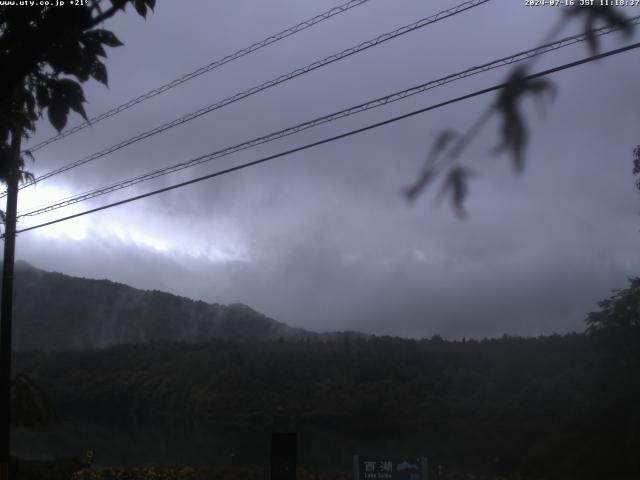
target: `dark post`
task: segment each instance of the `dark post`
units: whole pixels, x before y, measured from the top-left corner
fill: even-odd
[[[271,463],[271,480],[296,480],[296,433],[274,432],[272,436]]]
[[[360,467],[359,459],[359,455],[354,455],[353,458],[352,468],[353,470],[353,480],[360,480],[360,471],[359,465]]]
[[[422,457],[420,458],[421,466],[421,471],[422,473],[421,480],[427,480],[429,479],[428,468],[429,467],[428,462],[428,458],[426,457]]]
[[[21,135],[13,131],[12,136],[12,151],[15,156],[13,169],[7,181],[7,199],[5,217],[5,229],[0,318],[0,480],[8,480],[9,476],[10,444],[10,415],[11,393],[12,313],[13,285],[15,249],[15,238],[19,173],[18,168],[21,143]]]

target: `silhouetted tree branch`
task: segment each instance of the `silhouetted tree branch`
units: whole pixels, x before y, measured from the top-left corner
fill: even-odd
[[[112,32],[96,27],[132,3],[138,14],[146,17],[147,12],[155,7],[155,0],[110,0],[110,7],[102,10],[98,1],[94,0],[86,7],[69,8],[0,6],[0,64],[3,73],[0,78],[0,180],[6,180],[9,174],[24,167],[24,157],[15,158],[9,144],[11,135],[16,134],[27,138],[34,130],[36,121],[46,112],[52,125],[59,131],[65,127],[69,112],[73,110],[87,120],[87,116],[83,106],[85,100],[81,84],[92,78],[106,85],[108,81],[107,70],[101,59],[106,57],[105,47],[115,47],[123,45]]]
[[[46,112],[52,125],[59,131],[64,128],[71,109],[88,121],[84,108],[85,98],[81,84],[92,78],[107,86],[108,80],[106,67],[101,59],[106,57],[105,47],[115,47],[123,45],[111,31],[95,28],[131,3],[140,15],[146,16],[148,9],[154,9],[155,0],[110,0],[111,6],[103,11],[97,0],[92,0],[88,6],[75,6],[70,8],[0,5],[0,111],[0,182],[15,182],[17,176],[27,180],[31,175],[23,171],[25,158],[32,157],[29,152],[20,153],[20,140],[35,131],[36,121]],[[11,408],[2,411],[4,415],[12,412],[11,419],[15,424],[29,426],[45,423],[52,413],[46,395],[28,376],[19,375],[11,381]],[[3,382],[7,387],[10,368],[3,369]],[[11,336],[7,346],[3,342],[3,351],[11,353]],[[4,282],[12,278],[12,274],[7,275],[5,270]],[[3,309],[3,330],[6,325]],[[0,212],[0,216],[5,220],[4,212]],[[12,321],[9,314],[7,326]],[[8,455],[8,448],[3,455]]]
[[[552,97],[555,92],[554,84],[546,80],[539,79],[527,81],[523,79],[529,74],[534,60],[514,68],[508,76],[505,86],[494,101],[480,116],[465,133],[461,134],[446,128],[437,135],[432,148],[417,179],[405,189],[406,198],[411,201],[416,199],[436,178],[442,176],[441,186],[439,198],[448,194],[455,212],[461,217],[465,215],[464,202],[469,192],[468,181],[473,176],[470,168],[459,165],[460,157],[491,117],[497,116],[501,125],[499,143],[494,149],[494,154],[507,153],[511,158],[513,167],[516,173],[522,173],[525,163],[525,153],[529,138],[529,132],[525,116],[522,111],[522,102],[527,98],[544,99],[545,93]],[[558,24],[552,28],[542,44],[548,43],[555,39],[568,22],[574,19],[582,20],[589,49],[594,55],[600,50],[599,38],[593,30],[600,25],[618,28],[627,37],[633,32],[633,25],[629,19],[617,11],[613,6],[593,6],[576,6],[568,8]],[[636,148],[636,159],[634,163],[634,175],[640,174],[640,154]]]

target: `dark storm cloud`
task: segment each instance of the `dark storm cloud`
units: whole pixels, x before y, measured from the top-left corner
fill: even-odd
[[[490,154],[497,141],[497,123],[490,123],[464,157],[478,172],[468,204],[469,220],[459,221],[445,205],[433,208],[433,188],[412,207],[401,198],[401,189],[415,177],[434,134],[443,127],[466,128],[492,100],[481,98],[268,164],[88,217],[83,222],[19,236],[18,255],[37,266],[83,276],[112,279],[143,288],[156,288],[212,302],[243,302],[284,322],[315,330],[359,329],[370,332],[418,336],[438,333],[454,337],[543,333],[581,329],[584,315],[613,288],[624,287],[626,277],[640,271],[637,253],[638,198],[630,176],[631,150],[638,143],[639,101],[632,93],[640,72],[632,53],[556,76],[559,96],[542,117],[533,105],[526,106],[532,137],[524,176],[514,177],[507,158]],[[494,2],[265,92],[74,171],[51,184],[74,193],[186,159],[533,46],[542,39],[557,13],[525,8],[517,2]],[[334,5],[330,2],[247,2],[158,2],[158,12],[145,22],[130,14],[112,23],[127,46],[110,53],[111,90],[88,87],[89,111],[97,113]],[[376,35],[454,5],[450,2],[393,2],[375,0],[289,40],[234,63],[38,153],[36,172],[63,164]],[[141,186],[139,192],[295,146],[480,88],[503,78],[505,69],[275,143]],[[538,61],[539,69],[587,54],[581,45]],[[44,199],[48,187],[44,184],[37,190]],[[51,131],[43,123],[42,138]]]

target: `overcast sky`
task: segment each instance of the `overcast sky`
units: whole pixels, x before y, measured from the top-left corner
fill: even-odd
[[[640,62],[635,51],[554,75],[558,96],[545,110],[527,104],[531,138],[524,175],[515,175],[506,156],[494,156],[491,149],[498,141],[499,124],[492,120],[462,158],[464,163],[477,171],[467,204],[468,218],[460,221],[447,203],[436,204],[434,187],[410,206],[400,193],[415,177],[438,130],[448,127],[465,130],[495,97],[480,97],[230,175],[18,236],[17,257],[44,269],[93,278],[106,278],[144,289],[157,289],[210,302],[241,302],[290,325],[320,331],[355,329],[372,333],[421,337],[439,334],[451,338],[541,334],[584,330],[584,315],[640,271],[638,250],[640,195],[632,186],[632,150],[640,141]],[[306,120],[535,46],[555,23],[562,7],[524,7],[524,1],[496,0],[280,85],[26,190],[20,193],[19,211],[223,148]],[[129,11],[108,23],[126,45],[108,52],[109,90],[98,84],[86,84],[89,115],[95,115],[210,62],[339,4],[339,0],[238,0],[222,2],[161,0],[146,21]],[[31,170],[40,174],[326,56],[459,3],[447,0],[373,0],[312,28],[209,73],[112,118],[38,151]],[[19,224],[23,227],[141,193],[420,108],[501,81],[510,70],[502,69],[455,83],[409,99],[88,202]],[[588,55],[584,44],[547,55],[535,63],[538,70]],[[50,136],[54,130],[43,121],[31,145]],[[605,49],[634,41],[611,35],[604,41]],[[579,31],[579,24],[570,24],[562,35]],[[638,8],[627,8],[623,13],[636,16]]]

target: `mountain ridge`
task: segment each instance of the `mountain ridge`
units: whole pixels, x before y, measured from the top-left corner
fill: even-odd
[[[13,342],[15,350],[53,350],[101,348],[119,344],[144,343],[156,341],[196,343],[213,338],[242,341],[268,341],[282,339],[322,340],[344,336],[367,337],[359,332],[340,332],[320,333],[288,325],[267,316],[242,303],[225,305],[192,299],[157,290],[143,290],[106,279],[91,279],[42,270],[24,261],[17,261],[15,269]]]

